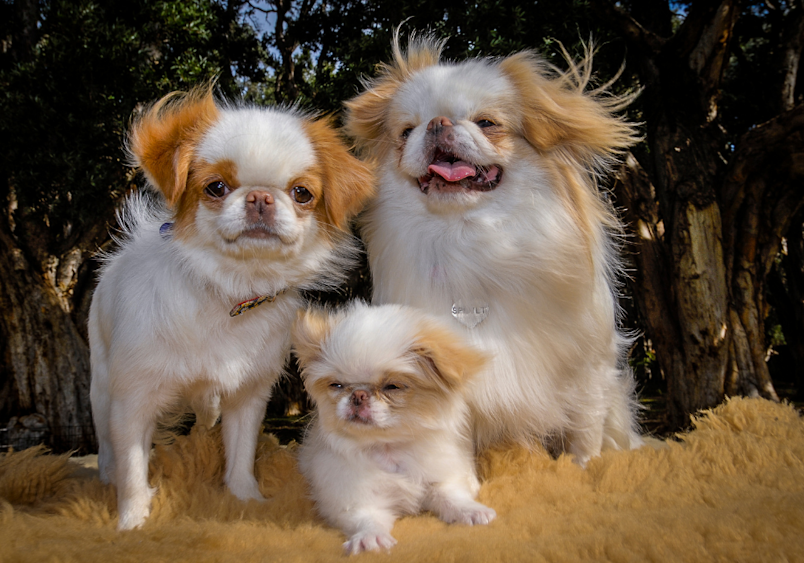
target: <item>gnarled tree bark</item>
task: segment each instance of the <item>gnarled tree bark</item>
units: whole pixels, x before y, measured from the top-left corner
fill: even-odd
[[[635,236],[633,291],[647,334],[655,346],[658,361],[668,385],[668,425],[682,427],[696,410],[714,406],[728,394],[758,395],[778,400],[767,369],[764,321],[769,309],[765,298],[767,277],[783,236],[804,199],[799,168],[804,152],[800,139],[803,130],[801,105],[746,133],[730,147],[718,121],[720,85],[728,62],[733,30],[739,14],[735,0],[694,2],[679,29],[671,36],[661,35],[609,1],[592,2],[598,13],[633,47],[628,51],[637,62],[644,91],[641,103],[648,127],[645,144],[628,157],[618,174],[615,193]],[[667,1],[655,0],[651,3],[666,8]]]

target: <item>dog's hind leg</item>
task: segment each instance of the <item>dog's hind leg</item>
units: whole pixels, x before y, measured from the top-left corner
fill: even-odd
[[[619,449],[626,450],[633,449],[643,446],[644,442],[639,432],[636,420],[639,407],[634,389],[633,377],[629,371],[624,371],[609,390],[608,405],[608,410],[604,426],[604,449]]]
[[[194,399],[191,403],[191,407],[195,414],[196,424],[208,429],[212,428],[216,423],[221,413],[220,402],[220,395],[215,394],[213,395],[207,395]]]
[[[132,402],[130,396],[128,401],[112,400],[111,405],[110,427],[115,459],[119,517],[118,530],[127,530],[141,526],[149,515],[151,500],[155,490],[149,486],[148,477],[149,459],[155,422],[155,407],[146,400],[139,403]]]
[[[108,388],[108,384],[105,365],[99,366],[93,363],[92,377],[90,394],[92,409],[92,415],[99,447],[98,458],[99,475],[101,482],[115,484],[115,468],[110,429],[110,399]]]

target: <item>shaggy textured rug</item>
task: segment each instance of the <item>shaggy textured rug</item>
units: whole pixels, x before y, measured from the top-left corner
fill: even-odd
[[[793,407],[756,399],[734,399],[694,420],[694,429],[672,441],[630,452],[607,452],[582,471],[564,456],[555,461],[543,452],[509,449],[490,451],[478,461],[484,483],[479,500],[497,510],[498,518],[489,527],[450,526],[427,514],[400,519],[392,532],[399,542],[390,553],[359,554],[359,561],[407,562],[678,561],[804,561],[804,423]],[[268,502],[240,502],[223,489],[220,436],[214,431],[195,431],[167,446],[156,446],[151,464],[151,483],[159,487],[151,517],[141,530],[116,533],[116,506],[114,488],[100,484],[96,471],[64,456],[53,456],[36,448],[0,457],[0,561],[5,562],[183,562],[269,561],[302,562],[347,560],[340,550],[344,535],[319,521],[296,466],[293,446],[281,447],[271,435],[262,436],[255,473]]]

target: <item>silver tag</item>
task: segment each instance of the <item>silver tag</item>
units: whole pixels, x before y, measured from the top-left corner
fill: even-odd
[[[459,301],[454,303],[451,310],[453,317],[466,327],[472,329],[485,320],[489,312],[489,306],[463,306],[461,302]]]

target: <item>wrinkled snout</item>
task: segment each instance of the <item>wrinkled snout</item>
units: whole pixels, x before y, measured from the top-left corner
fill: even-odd
[[[361,389],[359,389],[354,391],[351,397],[352,406],[359,407],[367,403],[369,398],[368,393]]]
[[[432,119],[427,126],[427,131],[435,145],[445,149],[452,147],[456,139],[453,122],[448,118],[443,116],[439,116]]]
[[[369,392],[363,389],[357,389],[352,392],[349,401],[349,411],[348,418],[353,422],[364,424],[369,424],[373,422],[373,417]]]

